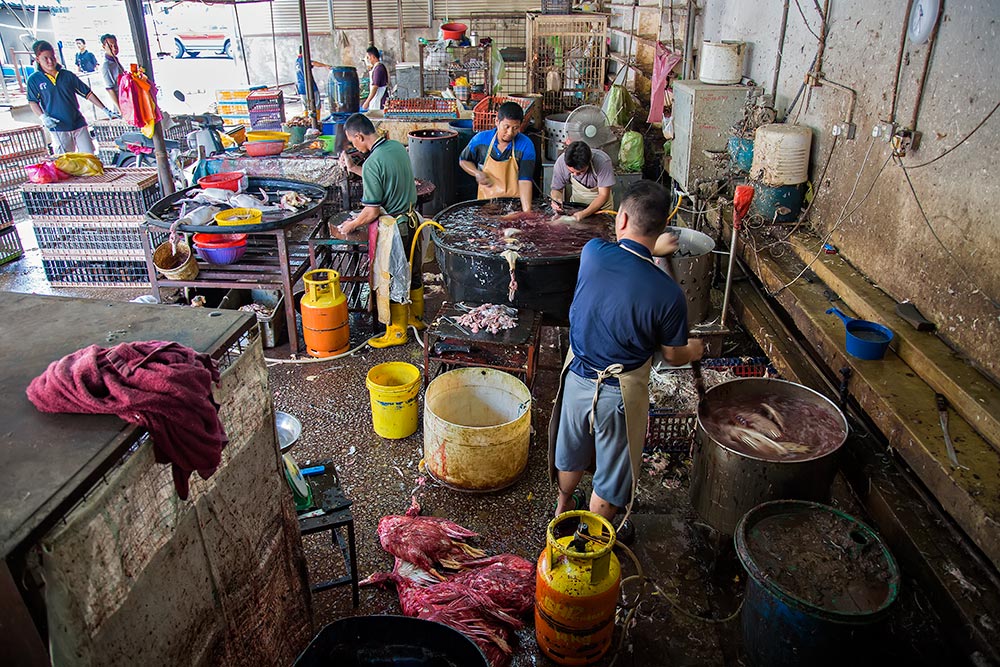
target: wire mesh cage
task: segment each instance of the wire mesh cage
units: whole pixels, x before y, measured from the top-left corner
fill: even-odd
[[[103,175],[67,179],[58,183],[42,184],[27,183],[23,185],[23,194],[29,215],[36,219],[93,221],[99,219],[120,221],[124,219],[143,220],[147,210],[162,197],[156,170],[147,168],[133,169],[106,168]]]
[[[42,263],[46,277],[53,286],[72,286],[81,285],[111,287],[148,287],[149,283],[145,261],[132,259],[51,259],[43,258]]]
[[[15,261],[23,256],[23,248],[16,227],[8,223],[6,227],[0,228],[0,265]]]
[[[528,85],[526,35],[526,18],[524,13],[518,14],[477,15],[469,20],[470,29],[479,35],[480,39],[488,37],[492,39],[504,62],[504,73],[500,80],[502,94],[519,95],[529,92]]]
[[[48,148],[44,131],[41,126],[29,126],[22,128],[0,131],[0,161],[5,162],[9,159],[23,157],[29,155],[47,154]]]
[[[144,257],[141,235],[142,223],[133,221],[105,222],[82,221],[72,222],[56,222],[41,220],[33,220],[33,229],[40,249],[45,257],[48,250],[68,254],[77,254],[82,257],[99,258],[109,253],[113,253],[140,258]]]
[[[606,68],[608,14],[584,14],[546,15],[528,12],[526,22],[526,32],[528,59],[528,72],[530,92],[542,95],[542,111],[547,114],[571,110],[583,104],[599,104],[604,92],[604,83]]]

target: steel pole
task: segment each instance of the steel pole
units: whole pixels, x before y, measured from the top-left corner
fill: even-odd
[[[124,0],[130,25],[138,65],[144,69],[147,77],[151,83],[155,82],[147,32],[144,21],[143,8],[143,0]],[[174,194],[175,189],[163,135],[162,124],[158,121],[154,124],[152,140],[157,169],[159,182],[164,195]]]
[[[314,96],[315,92],[312,85],[313,80],[312,69],[312,63],[307,20],[305,0],[298,0],[300,16],[300,29],[302,40],[302,61],[305,86],[305,93],[304,97],[306,114],[310,120],[311,127],[316,128],[318,116],[316,112],[316,101]]]

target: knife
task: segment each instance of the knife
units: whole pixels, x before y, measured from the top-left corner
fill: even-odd
[[[935,397],[944,439],[946,445],[948,457],[953,467],[968,470],[966,466],[960,464],[957,458],[957,454],[950,436],[949,429],[949,420],[947,408],[947,401],[944,395],[937,393]]]

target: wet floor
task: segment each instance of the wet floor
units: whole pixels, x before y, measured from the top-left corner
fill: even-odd
[[[416,342],[384,350],[365,349],[354,357],[314,364],[274,364],[268,370],[276,408],[296,415],[303,424],[303,436],[290,452],[301,466],[319,460],[332,460],[353,506],[358,544],[358,566],[361,576],[392,568],[392,558],[381,549],[374,531],[380,516],[404,512],[415,494],[426,513],[447,517],[481,534],[476,544],[491,554],[509,552],[535,561],[543,545],[546,524],[552,517],[556,495],[546,476],[546,433],[560,358],[558,329],[544,328],[540,372],[534,388],[533,436],[526,472],[514,485],[498,493],[467,494],[445,489],[421,471],[422,431],[402,440],[388,441],[373,434],[365,376],[370,367],[386,361],[406,361],[422,368],[423,352]],[[744,655],[738,614],[745,581],[729,540],[719,537],[697,519],[688,500],[689,460],[656,454],[647,459],[640,482],[636,513],[637,536],[634,550],[645,573],[653,582],[636,608],[623,635],[624,613],[620,619],[612,651],[602,665],[749,665]],[[937,620],[918,584],[904,574],[902,594],[877,651],[866,655],[917,664],[943,664],[950,654]],[[0,267],[0,289],[128,301],[146,289],[51,288],[43,277],[37,249],[32,250],[29,226],[26,258]],[[348,586],[313,595],[316,628],[346,616],[400,612],[394,590],[362,588],[359,608],[353,609]],[[304,538],[311,580],[320,581],[344,575],[343,563],[326,534]],[[512,663],[516,667],[551,664],[537,649],[530,617],[517,635]],[[863,518],[863,514],[844,485],[837,483],[832,503]],[[433,313],[444,297],[439,278],[428,287],[428,310]],[[367,322],[353,320],[352,340],[359,342],[371,333]],[[266,352],[271,359],[288,360],[288,344]],[[630,562],[622,564],[626,575],[636,573]],[[624,594],[631,600],[637,591],[631,587]]]

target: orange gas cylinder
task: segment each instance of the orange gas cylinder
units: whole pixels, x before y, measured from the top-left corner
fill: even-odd
[[[302,279],[307,290],[301,301],[300,307],[305,344],[309,355],[320,358],[333,356],[348,351],[349,343],[349,327],[347,301],[340,287],[338,271],[326,269],[316,269],[306,273]]]
[[[615,541],[614,530],[610,522],[596,514],[581,510],[562,513],[548,525],[547,544],[538,561],[536,581],[535,627],[538,646],[551,659],[561,665],[586,665],[599,660],[610,647],[614,630],[614,622],[621,580],[620,563],[612,551]],[[556,528],[561,522],[581,522],[575,535],[557,538]]]

